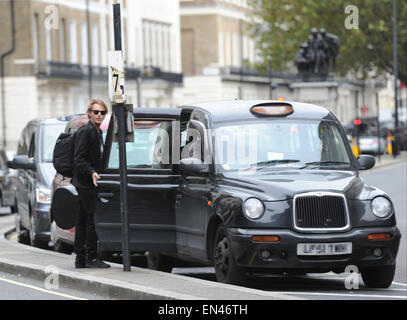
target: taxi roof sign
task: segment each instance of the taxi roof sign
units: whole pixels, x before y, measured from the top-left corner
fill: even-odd
[[[277,102],[279,103],[266,103],[253,106],[250,110],[254,115],[267,117],[268,116],[272,116],[276,117],[281,116],[287,116],[293,113],[295,111],[294,110],[291,104],[282,102]]]

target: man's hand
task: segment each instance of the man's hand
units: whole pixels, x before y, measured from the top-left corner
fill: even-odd
[[[100,179],[100,175],[99,177],[98,173],[94,172],[92,175],[93,182],[95,186],[98,186],[97,181],[98,180]]]

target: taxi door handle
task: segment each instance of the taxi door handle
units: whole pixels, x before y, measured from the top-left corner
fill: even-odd
[[[113,198],[114,194],[112,193],[98,193],[98,197],[101,202],[104,203],[108,203],[109,201],[108,197],[109,198]]]

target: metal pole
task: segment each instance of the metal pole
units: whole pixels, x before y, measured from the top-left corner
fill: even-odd
[[[123,271],[131,271],[129,241],[128,205],[127,182],[127,170],[126,147],[125,140],[126,130],[125,125],[126,121],[125,116],[125,104],[118,104],[117,109],[116,107],[118,126],[118,132],[120,179],[120,201],[122,224],[122,241],[123,263]],[[121,33],[121,21],[120,4],[113,4],[114,29],[115,51],[122,51]]]
[[[239,100],[243,99],[243,49],[242,30],[242,21],[243,20],[239,19],[239,46],[240,64],[240,72],[239,95]]]
[[[89,100],[92,99],[93,94],[92,93],[92,70],[91,51],[91,41],[90,22],[89,2],[89,0],[86,0],[86,13],[87,27],[88,47],[88,88]]]
[[[377,116],[377,130],[378,146],[377,155],[378,153],[378,157],[379,163],[381,160],[381,142],[380,144],[381,139],[381,135],[380,120],[380,115],[379,117],[380,112],[379,99],[379,95],[376,91],[376,98]]]
[[[394,76],[395,104],[395,134],[396,134],[398,127],[398,85],[397,87],[398,81],[398,64],[397,49],[398,51],[397,44],[397,0],[393,0],[393,52],[394,72]]]
[[[271,56],[268,56],[268,68],[269,84],[269,99],[272,100],[272,92],[273,88],[272,79],[272,60]]]
[[[141,73],[137,79],[137,107],[141,107],[142,105],[142,84]]]

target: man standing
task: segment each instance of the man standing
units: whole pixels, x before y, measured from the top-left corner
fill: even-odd
[[[77,188],[79,199],[79,210],[76,221],[75,242],[75,251],[76,255],[75,268],[84,268],[88,267],[103,268],[109,268],[110,266],[97,257],[97,243],[98,239],[95,228],[94,217],[94,210],[97,198],[96,195],[97,181],[101,178],[98,174],[101,168],[101,159],[103,151],[103,139],[100,127],[108,111],[106,104],[101,100],[97,99],[93,99],[89,102],[87,113],[89,120],[88,124],[79,128],[76,134],[74,152],[74,166],[72,184]]]

